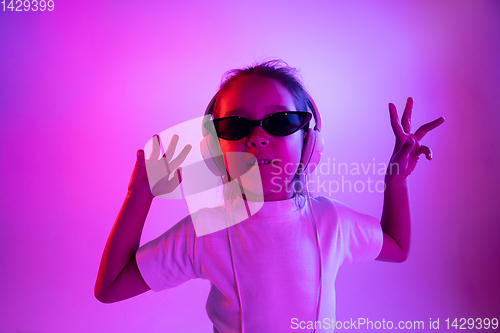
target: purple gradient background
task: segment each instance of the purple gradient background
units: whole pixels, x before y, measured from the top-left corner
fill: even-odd
[[[210,284],[199,279],[160,293],[151,292],[110,306],[97,302],[92,292],[103,247],[124,198],[136,153],[155,133],[203,114],[225,70],[278,56],[299,69],[322,114],[326,147],[322,158],[351,163],[388,162],[393,146],[387,103],[393,101],[401,112],[408,95],[415,99],[413,124],[418,125],[444,115],[446,123],[423,139],[435,152],[432,163],[422,158],[410,181],[414,222],[411,255],[405,264],[375,263],[342,267],[337,282],[337,319],[367,317],[372,320],[423,320],[427,326],[430,319],[449,317],[500,317],[499,137],[500,105],[500,2],[496,1],[276,1],[147,2],[133,1],[56,1],[54,12],[0,12],[0,310],[0,332],[211,332],[211,326],[204,309]],[[153,239],[189,213],[183,201],[155,200],[147,220],[142,242]],[[362,212],[380,217],[383,197],[378,193],[339,193],[333,197]],[[331,174],[325,180],[339,179]]]

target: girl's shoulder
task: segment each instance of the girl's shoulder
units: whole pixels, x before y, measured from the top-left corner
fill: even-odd
[[[227,220],[225,207],[221,206],[206,208],[202,208],[197,211],[191,215],[191,220],[194,231],[197,237],[214,234],[226,228],[227,226]]]
[[[334,219],[338,219],[339,221],[352,220],[357,221],[367,219],[373,219],[373,217],[367,215],[356,211],[345,204],[337,200],[324,196],[319,196],[311,198],[312,208],[314,213],[326,217],[330,220]]]
[[[341,202],[332,198],[324,196],[318,196],[316,197],[311,197],[311,202],[313,206],[313,210],[331,210],[346,209],[344,208],[350,209],[348,206]]]

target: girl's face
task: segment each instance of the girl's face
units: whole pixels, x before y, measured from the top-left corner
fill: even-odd
[[[257,159],[265,201],[271,201],[288,199],[293,196],[293,182],[301,157],[303,142],[305,135],[304,131],[300,130],[290,135],[281,137],[269,134],[261,126],[255,126],[245,138],[234,141],[230,141],[219,138],[220,147],[224,155],[227,170],[234,177],[232,170],[249,170],[250,165],[254,164]],[[220,118],[232,116],[238,116],[253,120],[260,120],[276,112],[291,111],[296,111],[293,97],[285,87],[277,80],[253,75],[239,78],[232,82],[222,94],[218,101],[218,111],[215,118]],[[241,152],[250,154],[242,154],[235,162],[234,154],[225,155],[229,152]],[[246,190],[252,192],[252,186],[243,184]],[[256,158],[249,158],[251,153]]]

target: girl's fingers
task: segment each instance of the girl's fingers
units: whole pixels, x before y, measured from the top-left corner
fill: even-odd
[[[174,173],[174,174],[173,178],[168,181],[168,192],[172,192],[180,183],[181,182],[181,178],[180,169],[176,169]]]
[[[168,175],[162,178],[154,184],[153,188],[151,190],[154,196],[157,196],[170,193],[176,189],[182,181],[181,170],[181,168],[179,168],[174,171],[174,175],[169,181],[168,176]]]
[[[412,137],[408,137],[408,138],[403,145],[401,149],[401,152],[402,156],[408,156],[414,147],[415,141]]]
[[[420,140],[430,131],[441,125],[445,120],[443,116],[433,121],[423,125],[418,128],[414,135],[417,139],[418,140]]]
[[[399,151],[395,154],[391,160],[391,164],[393,164],[397,166],[393,171],[391,167],[391,170],[390,174],[397,175],[407,175],[407,166],[410,159],[411,154],[414,149],[416,144],[418,145],[414,138],[408,136],[407,140],[402,143]]]
[[[169,166],[170,170],[173,170],[180,166],[187,156],[193,146],[189,145],[190,144],[186,145],[178,156],[173,160],[169,163]]]
[[[404,132],[408,134],[411,132],[411,119],[413,104],[413,98],[409,97],[406,104],[402,117],[401,121]]]
[[[152,149],[151,156],[150,154],[150,159],[158,160],[160,153],[160,145],[159,136],[156,134],[155,134],[152,139],[152,144],[153,144]]]
[[[396,136],[397,137],[404,134],[403,129],[400,124],[399,121],[398,117],[397,110],[394,104],[390,103],[389,104],[389,110],[390,116],[391,126]]]
[[[422,145],[423,146],[420,146],[417,152],[418,155],[423,154],[425,154],[427,160],[432,160],[432,152],[430,148]]]
[[[179,136],[177,135],[173,135],[169,144],[167,150],[163,156],[164,156],[167,162],[171,160],[175,151],[179,138]]]
[[[145,160],[144,153],[145,152],[141,149],[140,148],[137,152],[137,159],[138,161]]]
[[[192,148],[192,146],[188,144],[188,145],[185,146],[179,155],[178,158],[181,158],[183,162]]]
[[[178,168],[177,171],[178,177],[179,179],[179,183],[183,182],[182,181],[182,168]]]

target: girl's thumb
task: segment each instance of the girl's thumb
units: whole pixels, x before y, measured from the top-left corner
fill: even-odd
[[[401,149],[403,154],[405,155],[409,154],[414,146],[415,141],[410,135],[406,141]]]

